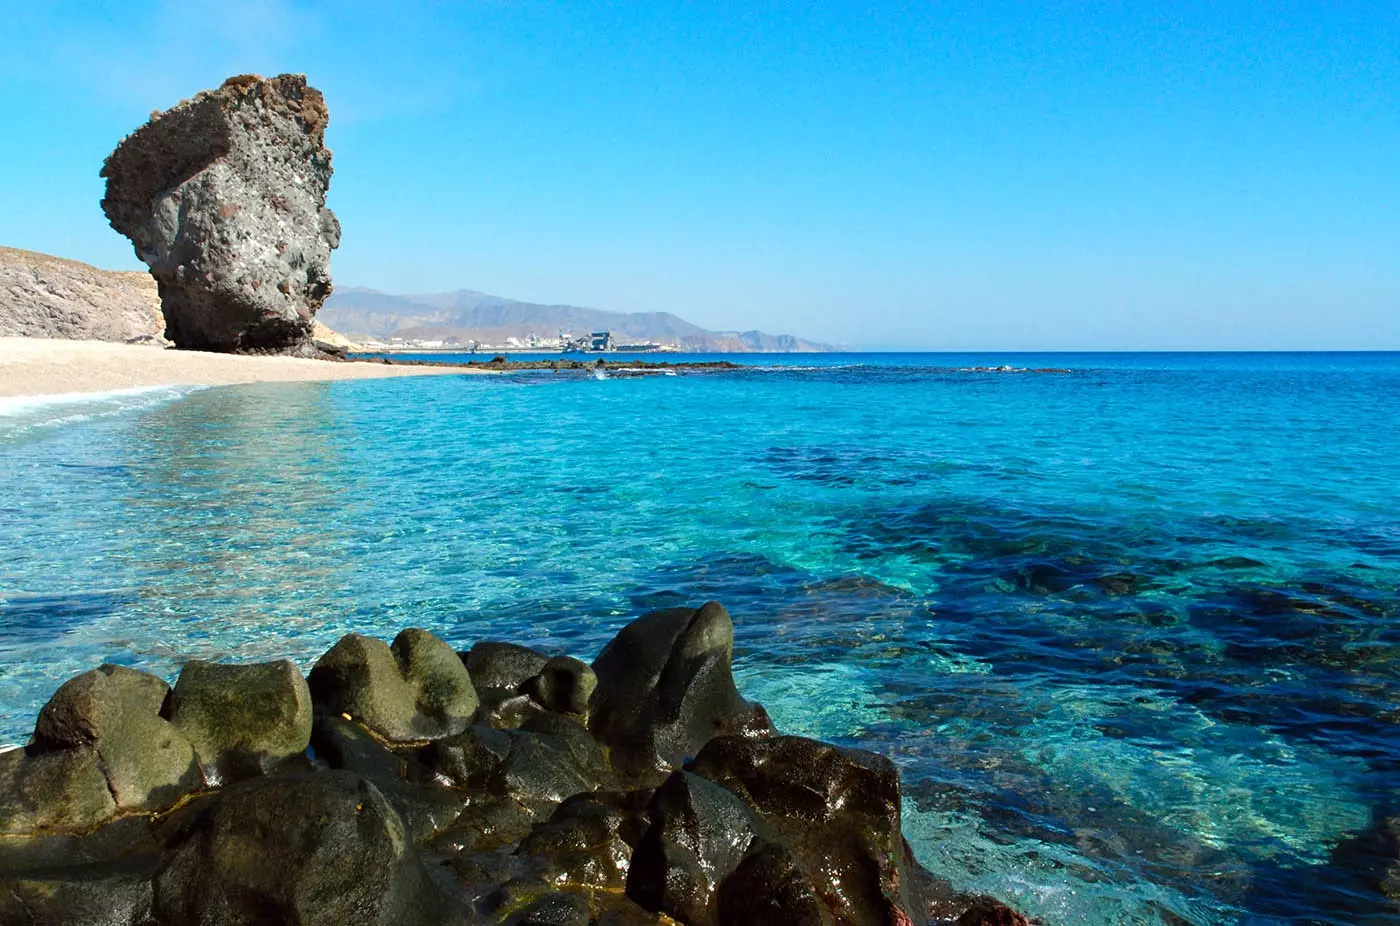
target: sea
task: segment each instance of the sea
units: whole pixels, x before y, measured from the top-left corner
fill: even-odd
[[[25,743],[39,708],[63,679],[107,661],[174,677],[181,661],[295,659],[304,667],[350,630],[390,639],[401,627],[425,627],[461,648],[501,638],[590,659],[627,621],[651,609],[719,600],[734,615],[736,677],[744,694],[765,704],[781,730],[887,754],[903,772],[905,830],[922,864],[961,890],[990,893],[1053,924],[1397,923],[1400,911],[1381,895],[1384,820],[1400,815],[1400,353],[1004,354],[728,355],[740,369],[666,377],[583,371],[151,390],[6,402],[0,409],[0,742]]]

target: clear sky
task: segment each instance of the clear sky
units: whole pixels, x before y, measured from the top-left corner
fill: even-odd
[[[304,72],[329,100],[335,173],[329,198],[345,229],[333,266],[336,282],[402,293],[471,288],[534,301],[566,302],[627,311],[668,310],[710,328],[754,327],[858,346],[928,348],[1400,348],[1400,2],[915,3],[621,2],[498,0],[433,4],[281,1],[28,2],[5,9],[0,93],[0,242],[123,269],[142,266],[101,215],[99,167],[118,140],[159,110],[237,73]]]

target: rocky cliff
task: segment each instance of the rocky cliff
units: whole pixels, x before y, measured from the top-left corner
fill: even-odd
[[[331,291],[330,251],[339,245],[340,226],[325,202],[333,167],[323,136],[329,117],[323,96],[299,74],[274,77],[239,76],[157,115],[120,143],[101,170],[108,186],[102,206],[113,227],[128,237],[158,283],[168,337],[179,347],[210,350],[312,352],[310,337],[315,313]]]
[[[146,273],[107,271],[80,262],[29,251],[0,247],[0,337],[20,337],[130,341],[159,340],[165,327],[155,281]]]

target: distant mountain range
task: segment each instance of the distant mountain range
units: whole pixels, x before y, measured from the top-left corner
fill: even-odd
[[[471,339],[490,344],[503,344],[507,338],[554,337],[562,331],[576,336],[595,331],[611,331],[616,341],[678,344],[682,350],[700,352],[824,352],[842,349],[788,335],[772,335],[758,331],[708,331],[666,312],[623,313],[565,305],[544,305],[518,301],[468,290],[440,294],[390,295],[367,288],[337,288],[317,315],[326,324],[352,338]]]

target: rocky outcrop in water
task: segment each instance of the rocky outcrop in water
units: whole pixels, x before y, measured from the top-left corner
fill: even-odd
[[[80,262],[29,251],[0,247],[0,337],[97,340],[120,342],[159,342],[165,326],[156,285],[147,273],[108,271]]]
[[[314,315],[331,291],[330,251],[339,245],[340,225],[325,203],[332,170],[330,151],[323,145],[328,112],[321,94],[300,75],[283,75],[268,79],[252,76],[232,77],[216,90],[204,92],[153,118],[118,145],[101,170],[108,187],[102,206],[113,227],[128,237],[158,283],[167,336],[179,347],[223,351],[283,351],[315,353],[310,338]]]
[[[900,832],[900,786],[895,766],[882,756],[774,733],[761,707],[741,699],[729,671],[733,624],[722,606],[649,613],[625,628],[592,665],[504,643],[484,642],[461,654],[422,630],[405,630],[392,645],[351,634],[322,656],[307,683],[288,662],[244,667],[190,662],[174,687],[136,670],[107,665],[67,681],[43,710],[28,748],[0,755],[0,922],[136,924],[322,924],[348,926],[481,923],[550,926],[656,924],[838,926],[1025,925],[1026,919],[991,899],[959,895],[918,866]]]

